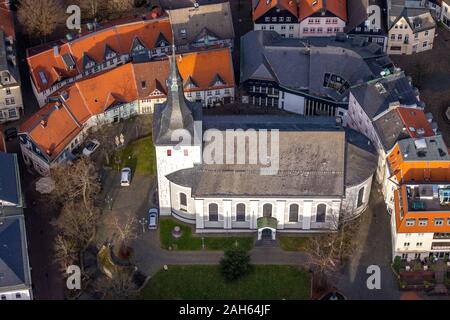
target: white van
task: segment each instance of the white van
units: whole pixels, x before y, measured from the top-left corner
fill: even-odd
[[[129,168],[123,168],[121,171],[121,186],[130,186],[131,180],[131,169]]]

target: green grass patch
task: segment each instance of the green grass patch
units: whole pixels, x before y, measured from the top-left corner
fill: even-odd
[[[281,249],[288,251],[308,251],[310,242],[310,238],[308,237],[294,236],[278,236],[278,242]]]
[[[241,279],[234,282],[227,282],[220,272],[220,266],[209,266],[199,265],[197,266],[169,266],[167,271],[162,270],[155,275],[141,291],[141,298],[146,299],[175,299],[212,300],[216,299],[233,300],[242,299],[246,300],[251,299],[260,300],[275,299],[305,300],[310,298],[310,273],[293,266],[271,265],[260,265],[254,266],[253,271]]]
[[[189,226],[169,218],[162,218],[159,226],[160,234],[161,247],[168,250],[171,248],[172,250],[189,251],[202,250],[202,241],[201,236],[194,236],[192,233],[192,228]],[[254,240],[254,236],[235,237],[231,236],[227,237],[222,236],[218,237],[212,236],[204,236],[205,250],[221,251],[237,246],[245,250],[250,250],[253,246]],[[178,239],[174,239],[172,235],[172,231],[175,226],[180,226],[183,235]]]
[[[145,173],[156,174],[156,164],[155,149],[152,140],[151,136],[134,141],[124,148],[118,151],[117,156],[121,160],[120,165],[121,168],[126,167],[130,167],[133,173]]]

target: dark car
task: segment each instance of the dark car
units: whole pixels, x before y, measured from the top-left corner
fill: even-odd
[[[12,139],[16,138],[18,133],[16,128],[13,127],[13,128],[6,129],[4,132],[5,136],[5,138],[7,141]]]

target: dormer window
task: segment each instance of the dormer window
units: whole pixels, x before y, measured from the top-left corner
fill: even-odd
[[[133,50],[131,50],[133,54],[139,54],[143,53],[144,50],[146,50],[146,48],[140,40],[136,37],[133,42],[132,49]]]
[[[182,39],[186,39],[187,37],[187,32],[185,28],[181,28],[183,29],[180,29],[180,35]]]
[[[71,54],[64,54],[62,57],[63,60],[65,64],[67,69],[70,70],[74,69],[75,65],[75,62]]]
[[[113,50],[110,46],[106,45],[105,48],[105,60],[110,60],[116,57],[117,56],[117,52]]]
[[[213,80],[210,84],[211,88],[212,87],[222,86],[226,84],[226,82],[221,78],[222,77],[218,74],[217,73]]]
[[[96,64],[96,63],[88,54],[84,53],[83,56],[83,66],[84,70],[87,70],[93,68]]]

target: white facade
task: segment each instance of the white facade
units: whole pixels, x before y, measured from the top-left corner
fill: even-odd
[[[259,24],[255,23],[254,25],[254,29],[255,31],[260,30],[266,30],[275,31],[283,37],[288,38],[298,38],[300,35],[300,25],[297,21],[296,23],[276,24],[265,23]]]
[[[442,1],[442,8],[440,12],[440,21],[442,21],[445,27],[450,30],[450,4],[449,4],[444,1]]]
[[[0,292],[0,301],[3,300],[32,300],[32,295],[31,290],[21,289],[23,290],[14,290],[2,292]]]
[[[333,36],[339,32],[343,32],[346,25],[345,21],[344,21],[337,17],[309,17],[300,22],[299,33],[299,37],[318,36]]]

